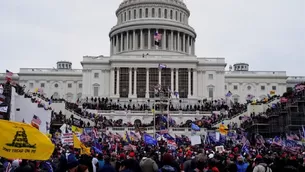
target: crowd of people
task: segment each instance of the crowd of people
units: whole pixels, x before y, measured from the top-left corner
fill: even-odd
[[[92,134],[81,134],[89,136],[90,140],[83,143],[87,146],[91,148],[91,152],[85,152],[81,149],[77,149],[73,145],[65,145],[60,141],[61,133],[71,131],[67,131],[58,130],[53,133],[51,140],[56,145],[52,157],[46,161],[15,160],[0,158],[0,171],[19,172],[34,172],[38,171],[59,172],[134,172],[241,172],[301,172],[305,171],[305,151],[304,146],[298,146],[295,150],[287,149],[288,145],[280,146],[275,138],[270,142],[263,138],[256,136],[252,138],[234,123],[232,122],[228,125],[229,133],[214,138],[210,135],[202,136],[200,143],[193,144],[192,137],[183,135],[173,137],[169,135],[171,133],[158,133],[159,136],[155,135],[156,139],[154,143],[147,141],[145,132],[141,131],[141,127],[153,126],[153,123],[145,124],[136,127],[135,133],[126,133],[123,137],[117,133],[111,133],[106,130],[99,130],[109,127],[134,127],[135,125],[130,123],[126,123],[122,120],[112,120],[100,115],[89,112],[85,109],[108,110],[151,110],[151,107],[147,105],[121,105],[106,98],[96,98],[89,99],[87,98],[85,102],[79,103],[66,102],[66,109],[73,111],[79,117],[75,118],[73,115],[68,119],[61,111],[57,112],[51,111],[51,121],[60,121],[64,124],[71,126],[75,125],[80,128],[90,128],[94,131],[103,131]],[[184,124],[174,124],[175,127],[191,127],[193,124],[199,127],[211,128],[212,125],[225,119],[231,119],[247,111],[247,104],[252,103],[240,104],[236,103],[229,107],[222,101],[217,101],[201,103],[201,105],[187,106],[183,109],[177,109],[184,112],[189,111],[203,110],[212,111],[219,111],[219,114],[213,113],[209,116],[204,116],[199,119],[191,120]],[[278,102],[269,107],[264,113],[256,114],[252,113],[250,117],[242,118],[245,125],[257,118],[267,117],[273,114],[278,114],[280,108],[283,108],[283,102]],[[285,97],[288,102],[292,103],[297,99],[301,99],[300,92],[294,92]],[[89,119],[96,123],[94,126],[84,122],[82,118]],[[33,103],[37,103],[38,99],[26,94],[31,99]],[[266,101],[261,101],[257,103],[267,103],[274,100],[275,96]],[[39,96],[47,102],[54,100]],[[298,136],[305,140],[305,130],[302,135]],[[170,110],[175,111],[176,109],[170,106]]]

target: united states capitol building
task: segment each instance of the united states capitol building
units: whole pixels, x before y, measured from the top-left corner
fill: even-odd
[[[179,93],[179,99],[183,102],[190,103],[205,99],[217,99],[224,98],[226,93],[230,91],[234,102],[245,102],[249,93],[259,99],[263,98],[273,90],[278,94],[283,94],[288,87],[300,82],[305,81],[305,77],[293,76],[287,76],[285,71],[251,71],[249,65],[245,63],[239,63],[231,66],[226,63],[225,58],[213,57],[196,57],[196,31],[189,24],[190,11],[182,0],[124,0],[116,11],[117,23],[109,32],[110,56],[84,56],[81,62],[82,69],[72,69],[72,63],[65,61],[57,61],[57,68],[20,68],[19,72],[12,79],[26,86],[26,91],[35,91],[38,87],[47,97],[62,98],[74,102],[79,98],[92,97],[106,97],[123,102],[133,100],[140,102],[154,99],[154,89],[156,85]],[[155,33],[160,34],[161,38],[156,46]],[[5,74],[0,74],[0,83],[4,80]],[[165,68],[159,68],[160,64],[165,65]],[[230,70],[226,71],[227,64],[228,65]],[[173,102],[178,100],[174,97]]]

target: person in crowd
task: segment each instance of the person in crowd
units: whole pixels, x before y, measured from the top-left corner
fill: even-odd
[[[128,159],[125,161],[128,162],[128,167],[131,171],[136,172],[142,172],[141,168],[138,161],[137,162],[136,153],[132,151],[131,151],[128,156]]]
[[[255,164],[256,164],[253,170],[253,172],[272,172],[272,169],[269,167],[268,166],[264,161],[262,156],[261,155],[257,155],[255,160]]]
[[[15,170],[15,172],[35,172],[35,169],[34,168],[30,166],[29,162],[26,160],[22,160],[22,161],[19,166],[19,168],[18,166]]]
[[[171,154],[167,153],[166,152],[163,156],[163,165],[160,170],[162,172],[180,172],[172,165],[174,164],[174,160]]]
[[[118,172],[133,172],[131,168],[130,170],[129,163],[131,163],[127,161],[129,160],[125,160],[120,163],[120,167]]]
[[[142,172],[157,172],[158,170],[158,166],[155,161],[151,158],[147,157],[143,157],[141,161],[140,160],[140,165]]]
[[[104,158],[104,164],[101,168],[100,167],[98,172],[116,172],[115,168],[111,165],[110,160],[111,159],[107,154]]]
[[[245,163],[244,157],[241,155],[240,154],[237,158],[237,172],[246,172],[247,168],[249,165],[246,161]]]
[[[103,160],[103,155],[104,154],[100,153],[98,155],[98,169],[102,169],[105,163],[104,158]]]

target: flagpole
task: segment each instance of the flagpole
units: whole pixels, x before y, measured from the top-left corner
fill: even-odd
[[[153,117],[153,121],[154,125],[153,130],[153,138],[157,139],[156,138],[156,125],[155,112],[155,102],[153,105],[153,113],[152,111]]]

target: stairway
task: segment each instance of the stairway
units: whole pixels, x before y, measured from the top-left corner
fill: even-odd
[[[272,106],[273,103],[275,103],[279,102],[280,99],[278,98],[265,104],[257,105],[253,105],[249,104],[247,108],[247,111],[237,115],[230,119],[226,119],[215,124],[212,126],[218,128],[221,123],[224,123],[224,125],[227,125],[232,122],[235,123],[237,123],[238,128],[243,120],[238,119],[243,116],[251,116],[249,115],[253,112],[257,113],[262,112],[266,112],[266,111],[269,106]]]
[[[66,108],[64,112],[63,110],[63,114],[67,115],[66,116],[66,118],[70,118],[72,114],[74,118],[79,119],[81,119],[86,125],[89,121],[90,125],[90,126],[94,126],[95,125],[94,121],[93,121],[89,119],[80,117],[78,114],[67,109]]]

